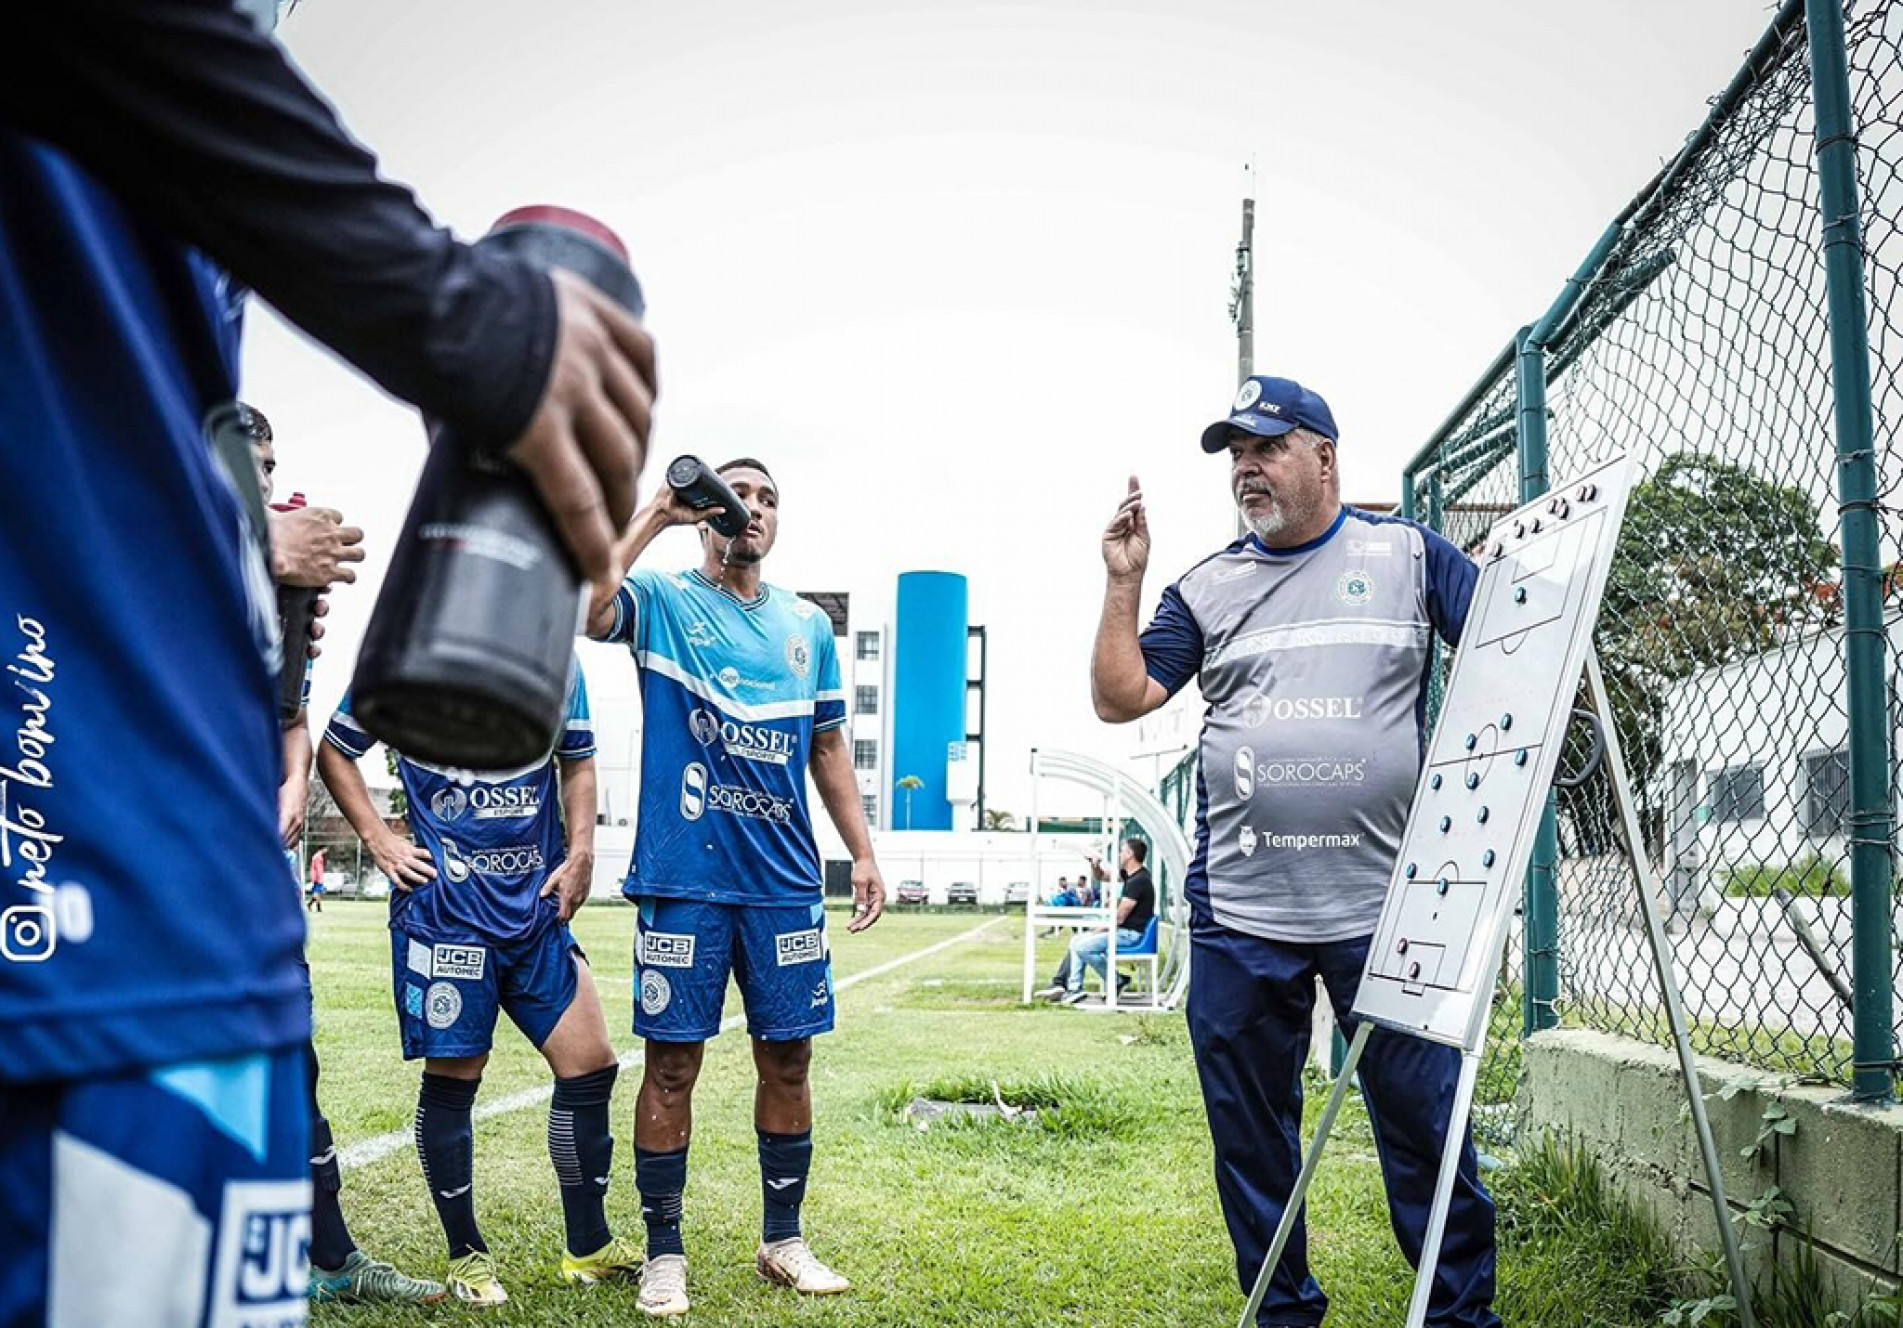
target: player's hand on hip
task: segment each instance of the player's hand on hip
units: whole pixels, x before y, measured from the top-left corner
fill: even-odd
[[[1120,579],[1141,579],[1146,569],[1150,548],[1150,538],[1139,480],[1134,475],[1129,478],[1127,494],[1104,531],[1102,543],[1103,556],[1109,576]]]
[[[589,895],[594,861],[592,853],[571,853],[549,875],[539,892],[539,897],[547,898],[552,894],[556,897],[558,920],[565,924],[570,921]]]
[[[869,857],[854,861],[852,877],[854,897],[853,916],[847,927],[850,933],[858,933],[872,926],[883,915],[887,896],[886,887],[876,861]]]
[[[638,478],[646,458],[657,380],[654,342],[626,311],[580,278],[559,270],[552,273],[559,318],[558,341],[544,394],[526,430],[506,453],[526,470],[587,579],[600,584],[614,579],[613,544],[635,509]]]
[[[273,579],[283,584],[323,590],[338,582],[353,583],[357,574],[349,564],[364,561],[363,530],[342,524],[340,512],[325,507],[306,507],[283,512],[268,513]]]
[[[406,892],[435,879],[436,872],[432,858],[428,851],[390,832],[369,845],[374,860],[394,887]]]

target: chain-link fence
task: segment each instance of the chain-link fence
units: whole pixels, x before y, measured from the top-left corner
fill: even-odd
[[[1812,72],[1802,5],[1789,2],[1688,145],[1621,216],[1575,305],[1544,342],[1546,437],[1522,440],[1515,346],[1510,344],[1406,473],[1407,509],[1466,547],[1523,495],[1626,451],[1641,467],[1595,636],[1641,812],[1646,851],[1657,871],[1695,1046],[1702,1051],[1820,1081],[1851,1082],[1853,1067],[1850,732],[1858,723],[1888,746],[1889,792],[1880,829],[1886,853],[1896,781],[1894,683],[1849,701],[1831,335]],[[1527,969],[1551,972],[1555,1009],[1528,1008],[1529,1026],[1558,1020],[1659,1042],[1670,1039],[1604,774],[1558,800],[1558,955],[1515,944]],[[1897,543],[1891,496],[1903,476],[1891,430],[1903,413],[1903,307],[1898,301],[1903,205],[1903,3],[1847,6],[1850,105],[1861,194],[1881,549],[1887,565]],[[1480,1101],[1510,1101],[1518,1079],[1516,1039],[1495,1037]],[[1519,1031],[1523,972],[1510,962],[1494,1032]],[[1886,660],[1903,641],[1886,574],[1880,597]]]

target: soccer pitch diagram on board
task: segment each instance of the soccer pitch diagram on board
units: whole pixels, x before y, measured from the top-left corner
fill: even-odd
[[[1479,577],[1355,1006],[1357,1014],[1383,1026],[1470,1050],[1479,1047],[1509,928],[1579,687],[1631,483],[1630,463],[1623,455],[1504,518],[1475,552]]]

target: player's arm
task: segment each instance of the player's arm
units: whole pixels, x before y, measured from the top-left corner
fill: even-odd
[[[704,515],[685,504],[672,489],[665,486],[636,513],[614,546],[612,564],[615,580],[593,586],[585,635],[597,640],[611,639],[617,625],[616,600],[621,584],[637,560],[659,534],[672,526],[696,524]]]
[[[378,815],[370,792],[356,761],[327,740],[319,750],[317,761],[319,774],[336,804],[380,868],[395,887],[406,891],[435,879],[436,871],[428,851],[394,834]]]
[[[854,916],[847,929],[857,933],[874,924],[884,912],[887,891],[874,856],[844,725],[813,734],[810,768],[812,780],[832,821],[853,859]]]
[[[280,838],[285,849],[293,848],[303,833],[313,752],[308,720],[308,708],[300,708],[296,717],[283,727],[283,765],[278,802]]]
[[[559,919],[566,924],[588,898],[593,873],[597,796],[595,761],[593,755],[582,757],[557,757],[565,835],[565,855],[561,864],[549,875],[540,892],[542,898],[556,895]]]
[[[1120,927],[1125,925],[1129,916],[1134,909],[1136,901],[1134,897],[1125,895],[1119,899],[1116,917],[1116,924]]]
[[[1423,526],[1425,597],[1428,615],[1437,632],[1448,645],[1458,647],[1478,579],[1478,568],[1474,561],[1441,535]]]
[[[581,279],[463,244],[432,222],[406,188],[378,177],[375,156],[353,140],[280,49],[228,0],[66,0],[27,7],[0,42],[0,120],[71,155],[146,218],[193,244],[393,394],[453,426],[458,437],[524,465],[590,580],[607,578],[614,537],[633,509],[655,390],[653,343],[629,315]]]
[[[1147,669],[1138,634],[1138,604],[1151,543],[1138,478],[1131,475],[1128,493],[1104,532],[1101,544],[1107,572],[1105,597],[1092,659],[1092,700],[1098,717],[1112,723],[1128,722],[1154,711],[1168,700],[1170,693]]]

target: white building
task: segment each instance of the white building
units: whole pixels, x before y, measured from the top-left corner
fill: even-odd
[[[1667,691],[1662,721],[1660,790],[1665,810],[1665,856],[1671,898],[1680,902],[1722,894],[1731,869],[1760,864],[1776,869],[1815,856],[1840,865],[1846,852],[1845,822],[1849,804],[1844,628],[1836,628],[1805,636],[1777,649],[1688,677]],[[1889,658],[1895,662],[1903,645],[1903,617],[1892,617],[1885,626]],[[1896,752],[1896,670],[1893,662],[1889,683],[1892,753]]]

